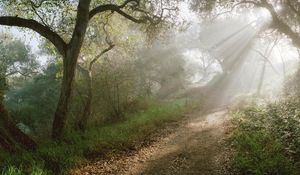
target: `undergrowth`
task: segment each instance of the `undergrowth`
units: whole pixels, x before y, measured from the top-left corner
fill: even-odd
[[[232,119],[234,130],[232,140],[236,152],[234,160],[234,168],[241,174],[248,174],[263,175],[267,174],[274,175],[287,175],[300,174],[300,100],[295,98],[291,98],[265,106],[255,106],[249,107],[232,112]]]
[[[6,153],[0,153],[1,168],[3,169],[1,175],[8,175],[12,174],[17,175],[30,174],[34,175],[55,174],[63,174],[67,173],[69,169],[86,161],[92,158],[100,158],[131,150],[136,149],[152,137],[149,137],[156,132],[168,122],[176,121],[182,117],[184,113],[191,109],[189,104],[188,106],[185,99],[169,102],[161,102],[151,106],[147,109],[127,116],[125,120],[107,125],[89,128],[84,134],[73,131],[72,132],[68,132],[63,142],[59,143],[48,141],[41,145],[37,152],[33,153],[25,152],[20,155],[9,155]]]

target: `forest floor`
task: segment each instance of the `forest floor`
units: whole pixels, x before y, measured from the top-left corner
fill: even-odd
[[[229,136],[228,126],[229,124],[226,110],[219,110],[221,111],[212,112],[206,115],[202,115],[201,112],[194,112],[186,116],[184,120],[169,125],[161,132],[157,136],[153,137],[152,142],[141,148],[119,156],[92,162],[76,170],[73,170],[71,174],[80,175],[78,174],[89,175],[114,175],[118,174],[127,175],[188,175],[192,174],[199,175],[211,175],[230,174],[228,171],[232,154],[230,147],[227,143],[226,140]]]

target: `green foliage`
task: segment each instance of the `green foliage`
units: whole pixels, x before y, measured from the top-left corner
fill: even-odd
[[[125,106],[129,103],[135,98],[137,97],[136,88],[136,80],[137,74],[136,76],[133,70],[133,67],[130,60],[112,59],[103,62],[98,68],[97,75],[94,79],[95,88],[94,94],[96,99],[93,104],[99,108],[98,106],[102,106],[102,110],[97,113],[99,113],[107,116],[111,119],[119,119],[124,117],[126,111]]]
[[[13,114],[17,120],[29,126],[39,135],[44,135],[40,132],[50,132],[46,128],[50,128],[50,123],[52,119],[57,102],[59,94],[60,86],[60,79],[57,75],[60,70],[59,65],[54,64],[50,64],[44,72],[39,74],[32,79],[28,81],[24,81],[17,86],[15,86],[9,90],[6,94],[6,100],[5,102],[7,107]]]
[[[186,98],[181,100],[160,102],[152,103],[148,108],[143,111],[127,115],[124,120],[117,123],[107,124],[100,126],[89,127],[85,134],[69,131],[66,137],[62,143],[58,143],[50,141],[45,141],[36,153],[23,153],[22,155],[8,156],[1,153],[0,155],[2,168],[6,168],[4,172],[9,172],[5,165],[11,165],[13,166],[11,171],[18,171],[15,167],[19,167],[24,171],[31,173],[36,172],[44,173],[43,169],[53,173],[62,174],[67,173],[68,169],[75,166],[89,158],[100,158],[125,151],[135,149],[144,143],[149,141],[151,134],[154,134],[159,129],[163,127],[165,123],[175,121],[181,118],[183,113],[190,109],[186,102]]]
[[[9,166],[9,167],[2,171],[1,175],[22,175],[22,174],[21,170],[18,169],[12,166]]]
[[[249,107],[233,113],[233,123],[235,127],[233,139],[234,146],[237,152],[235,157],[234,166],[243,174],[300,174],[300,168],[299,166],[300,162],[300,115],[298,107],[300,103],[299,99],[291,98],[277,103],[271,104],[265,107]]]
[[[22,41],[15,39],[11,36],[7,34],[0,33],[0,88],[0,100],[1,104],[4,98],[4,93],[8,88],[8,78],[12,76],[17,76],[21,75],[24,76],[28,76],[32,74],[37,69],[38,65],[38,64],[34,56],[32,55],[30,50]]]
[[[8,166],[8,167],[4,169],[1,173],[1,175],[24,175],[26,174],[21,171],[23,170],[20,170],[20,169],[13,166]],[[32,172],[31,171],[30,175],[47,175],[48,173],[38,167],[33,167]]]

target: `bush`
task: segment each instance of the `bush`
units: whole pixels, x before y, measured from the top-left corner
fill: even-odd
[[[234,131],[233,140],[234,146],[237,152],[235,157],[234,166],[243,174],[300,174],[300,126],[300,118],[298,106],[300,105],[300,101],[294,98],[290,98],[280,102],[274,103],[264,107],[254,106],[239,110],[232,113],[232,121],[235,127]]]

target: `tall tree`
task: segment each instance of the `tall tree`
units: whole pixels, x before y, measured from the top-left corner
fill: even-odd
[[[19,1],[14,0],[1,2],[3,7],[11,8],[14,6],[17,13],[13,14],[6,9],[4,15],[0,15],[0,25],[13,26],[21,27],[30,29],[38,33],[50,41],[61,55],[63,59],[63,74],[61,92],[54,117],[52,133],[52,137],[55,139],[59,139],[62,137],[67,118],[73,81],[78,58],[85,36],[88,27],[89,21],[93,19],[96,15],[110,12],[119,14],[125,18],[136,23],[144,23],[148,22],[153,23],[160,21],[166,8],[163,7],[163,3],[157,8],[151,3],[156,1],[146,1],[140,2],[140,0],[125,0],[120,5],[102,1],[100,2],[96,0],[78,0],[78,2],[66,0],[61,1],[41,0],[33,0]],[[66,16],[57,17],[57,13],[64,15],[70,15]],[[68,33],[65,33],[66,30],[72,32]],[[73,7],[77,4],[78,4],[76,8]],[[70,26],[74,26],[74,28],[70,28]]]

